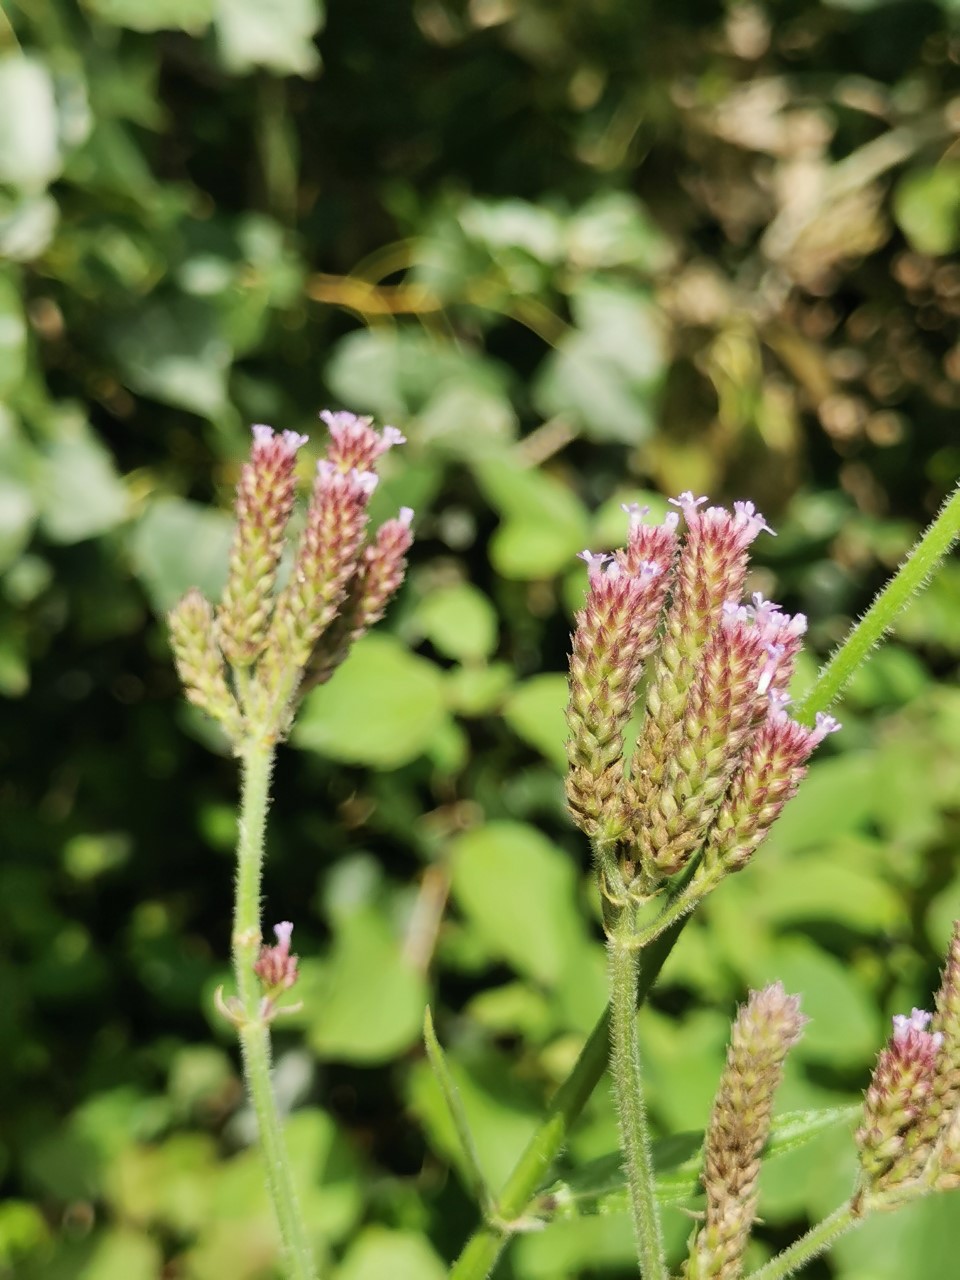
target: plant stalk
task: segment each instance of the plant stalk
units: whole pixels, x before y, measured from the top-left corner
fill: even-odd
[[[637,1022],[638,951],[631,946],[631,912],[625,911],[623,925],[608,941],[611,1000],[610,1040],[611,1044],[611,1071],[618,1112],[621,1141],[634,1224],[635,1237],[643,1280],[667,1280],[663,1242],[644,1094]]]
[[[960,484],[942,505],[937,516],[915,545],[895,575],[876,597],[870,607],[820,671],[813,687],[793,713],[800,722],[811,724],[816,712],[826,710],[836,699],[855,672],[893,624],[895,617],[924,586],[960,536]]]
[[[603,1076],[609,1061],[609,1030],[611,1009],[608,1004],[594,1027],[569,1075],[560,1086],[550,1103],[545,1119],[531,1139],[509,1177],[497,1202],[497,1220],[484,1222],[472,1235],[451,1270],[449,1280],[487,1280],[514,1232],[523,1223],[523,1217],[531,1201],[547,1178],[551,1168],[566,1143],[570,1131]],[[676,922],[639,956],[638,1003],[642,1003],[653,986],[686,921],[686,917]]]
[[[255,1112],[266,1169],[267,1184],[281,1236],[284,1268],[290,1280],[316,1280],[313,1253],[298,1202],[271,1079],[271,1051],[269,1021],[263,1016],[260,988],[254,969],[261,942],[261,884],[270,780],[275,748],[260,741],[248,740],[241,753],[241,793],[232,957],[241,1010],[238,1028],[246,1087]]]
[[[849,1202],[841,1206],[825,1219],[813,1227],[801,1238],[759,1269],[750,1273],[746,1280],[784,1280],[832,1245],[837,1239],[859,1223],[862,1219],[855,1215]]]

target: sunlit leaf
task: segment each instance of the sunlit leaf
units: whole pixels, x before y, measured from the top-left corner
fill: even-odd
[[[361,640],[331,681],[308,695],[300,712],[292,739],[294,746],[317,751],[331,758],[389,769],[405,764],[426,750],[442,727],[447,713],[442,673],[434,664],[408,651],[392,636],[374,632]]]

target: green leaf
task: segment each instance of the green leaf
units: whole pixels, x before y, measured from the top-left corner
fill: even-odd
[[[309,76],[319,69],[320,59],[314,40],[323,23],[324,12],[320,0],[215,0],[215,25],[221,58],[228,72],[241,74],[263,67],[279,74]]]
[[[380,328],[350,333],[338,343],[326,370],[326,382],[344,404],[373,413],[385,420],[427,412],[426,435],[431,438],[441,437],[445,444],[451,431],[467,437],[474,419],[486,426],[486,434],[499,435],[505,426],[502,408],[498,409],[493,426],[489,422],[489,397],[504,399],[504,378],[496,364],[452,343],[410,327],[390,330]],[[464,406],[475,391],[482,395],[478,407],[465,417],[451,420],[449,405],[444,408],[439,428],[431,416],[438,401],[456,389],[459,394],[454,407]],[[457,452],[467,451],[466,441],[461,440],[450,444]]]
[[[0,475],[0,570],[6,569],[17,559],[28,543],[36,518],[36,508],[30,492],[24,485],[13,479]]]
[[[98,1280],[155,1280],[162,1271],[162,1253],[158,1244],[146,1235],[126,1227],[111,1228],[100,1236],[84,1269],[87,1275],[96,1276]]]
[[[881,878],[880,870],[875,876],[843,864],[833,856],[797,856],[790,859],[779,858],[772,860],[761,857],[752,872],[755,879],[749,890],[749,901],[755,899],[763,919],[777,924],[827,920],[867,932],[893,934],[907,925],[909,917],[906,904],[901,893]]]
[[[431,1011],[428,1005],[424,1015],[423,1035],[429,1062],[446,1105],[460,1145],[461,1166],[468,1174],[470,1191],[485,1212],[492,1206],[493,1202],[481,1168],[475,1144],[457,1087],[449,1069],[434,1028]]]
[[[167,404],[186,409],[208,418],[217,418],[227,407],[227,377],[233,354],[229,343],[224,339],[218,310],[209,302],[185,296],[148,303],[110,328],[107,335],[108,344],[127,385],[133,390]]]
[[[592,283],[584,285],[570,300],[578,326],[569,332],[543,363],[534,386],[534,399],[542,414],[570,417],[594,440],[635,444],[648,437],[653,427],[653,410],[665,368],[665,345],[655,306],[636,291],[617,285]]]
[[[490,560],[498,572],[512,580],[550,577],[564,569],[587,541],[588,519],[584,506],[569,488],[541,472],[522,468],[510,457],[474,463],[474,474],[487,499],[504,519],[490,541]]]
[[[515,671],[509,663],[498,662],[488,665],[459,667],[449,672],[447,678],[447,689],[449,704],[452,710],[461,716],[468,717],[484,716],[495,710],[513,684]]]
[[[629,1199],[622,1168],[622,1154],[615,1152],[587,1163],[568,1177],[554,1183],[537,1197],[535,1213],[550,1218],[555,1218],[628,1211]],[[653,1144],[657,1196],[662,1205],[685,1203],[700,1193],[703,1131],[672,1135]],[[825,1132],[841,1124],[849,1124],[861,1111],[859,1104],[810,1110],[785,1112],[773,1120],[763,1159],[769,1161],[802,1148]]]
[[[639,201],[627,192],[607,191],[594,196],[570,218],[565,235],[567,253],[571,266],[585,271],[624,266],[651,273],[666,270],[676,256],[670,243]]]
[[[50,1232],[43,1215],[38,1207],[26,1201],[7,1198],[0,1206],[0,1266],[9,1268],[31,1254],[36,1254],[49,1242]]]
[[[432,590],[418,605],[412,621],[439,652],[463,662],[476,661],[489,657],[496,648],[498,636],[498,621],[496,611],[486,595],[468,582],[463,582]]]
[[[795,1052],[798,1058],[826,1063],[835,1068],[858,1067],[870,1061],[883,1039],[877,1008],[850,967],[805,939],[796,936],[778,940],[761,972],[753,975],[753,985],[775,979],[781,979],[786,990],[801,993],[803,1011],[810,1021]]]
[[[490,1185],[501,1185],[509,1173],[519,1151],[523,1149],[537,1127],[542,1111],[541,1100],[516,1073],[511,1057],[491,1046],[473,1046],[468,1052],[468,1062],[451,1055],[449,1063],[472,1132],[475,1136],[479,1159]],[[458,1168],[462,1155],[455,1129],[435,1076],[426,1062],[421,1061],[410,1071],[406,1081],[408,1106],[423,1127],[432,1148]]]
[[[546,673],[524,681],[510,695],[502,711],[503,718],[521,738],[539,751],[560,770],[565,770],[567,761],[565,744],[567,736],[565,712],[568,698],[567,677],[558,673]]]
[[[382,913],[371,905],[340,915],[335,923],[335,937],[331,955],[322,965],[318,997],[309,1001],[307,1035],[311,1047],[324,1059],[372,1064],[389,1061],[419,1040],[426,1002],[426,985],[423,977],[403,954],[399,941]]]
[[[586,946],[585,926],[576,901],[576,873],[570,857],[531,826],[510,822],[494,822],[465,833],[451,843],[450,855],[453,898],[492,953],[511,963],[518,970],[552,986],[560,979],[572,953]]]
[[[911,172],[903,177],[896,188],[893,202],[894,214],[899,225],[914,249],[921,253],[936,256],[950,254],[960,247],[960,162],[945,159],[935,167]]]
[[[48,69],[39,59],[17,53],[9,53],[0,58],[0,182],[29,191],[40,191],[60,173],[62,166],[57,109],[53,79]]]
[[[814,763],[794,799],[787,805],[772,831],[765,848],[778,854],[793,853],[827,843],[838,834],[862,829],[871,815],[873,800],[871,787],[873,759],[869,752],[852,752],[842,756]]]
[[[165,614],[191,586],[197,586],[211,602],[219,598],[225,579],[234,523],[231,517],[214,509],[173,497],[162,497],[151,504],[132,531],[130,547],[134,571],[143,583],[158,614]]]
[[[479,458],[501,452],[504,445],[512,444],[517,434],[517,418],[508,396],[503,392],[479,385],[453,384],[442,386],[433,394],[418,417],[412,431],[418,444],[441,450],[445,453],[466,459]]]
[[[99,20],[109,24],[143,32],[152,32],[167,29],[183,30],[193,35],[200,35],[207,29],[214,12],[215,0],[152,0],[146,4],[139,0],[84,0],[84,6]]]
[[[18,200],[0,194],[0,259],[26,262],[33,261],[45,251],[52,240],[58,224],[59,212],[56,202],[49,195],[24,195]]]
[[[446,720],[445,692],[442,673],[432,662],[411,653],[390,635],[376,633],[363,637],[330,683],[315,690],[305,699],[292,736],[292,744],[303,749],[314,750],[330,758],[387,770],[410,762],[427,750]]]
[[[0,276],[0,395],[6,397],[18,387],[24,376],[27,365],[27,327],[18,289],[9,274],[3,272]]]
[[[392,1230],[381,1226],[372,1226],[365,1229],[355,1241],[335,1274],[335,1280],[405,1280],[443,1280],[447,1273],[447,1268],[424,1236],[411,1231]]]
[[[49,445],[42,460],[36,494],[39,505],[39,517],[45,535],[53,542],[71,544],[99,535],[127,519],[129,503],[126,490],[115,469],[111,456],[86,425],[71,414],[61,417],[61,435]]]

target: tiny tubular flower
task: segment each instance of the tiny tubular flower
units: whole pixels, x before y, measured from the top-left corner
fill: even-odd
[[[726,1062],[706,1133],[702,1179],[706,1195],[705,1219],[693,1242],[684,1272],[685,1280],[733,1280],[741,1275],[743,1256],[755,1216],[761,1152],[769,1136],[773,1101],[782,1077],[784,1061],[791,1047],[798,1042],[807,1019],[800,1012],[799,997],[788,995],[779,981],[759,992],[752,992],[734,1022]]]
[[[397,428],[387,426],[379,433],[372,425],[372,418],[359,416],[348,412],[321,411],[320,417],[329,429],[330,439],[327,450],[327,458],[337,470],[345,472],[355,469],[361,472],[372,472],[378,458],[393,446],[405,443],[405,438]]]
[[[277,941],[275,945],[271,946],[264,944],[254,965],[254,971],[266,993],[275,995],[292,987],[296,982],[298,975],[298,957],[290,952],[293,926],[291,922],[285,921],[274,925],[274,931]]]

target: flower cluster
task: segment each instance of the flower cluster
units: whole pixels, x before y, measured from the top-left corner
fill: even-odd
[[[857,1209],[893,1208],[925,1191],[960,1187],[960,922],[956,923],[933,1013],[914,1008],[909,1016],[895,1015],[891,1038],[880,1054],[865,1096],[863,1118],[856,1135],[862,1175],[857,1197]]]
[[[386,521],[367,543],[368,503],[379,481],[375,468],[381,454],[404,439],[394,427],[375,430],[369,418],[326,412],[320,415],[330,432],[326,456],[317,463],[313,489],[287,581],[277,590],[277,581],[295,501],[297,454],[308,438],[289,431],[277,434],[268,426],[254,425],[251,455],[242,468],[236,496],[236,525],[224,594],[216,612],[197,589],[191,590],[169,615],[170,635],[178,670],[187,698],[218,721],[237,750],[249,734],[275,740],[287,733],[296,697],[312,685],[328,679],[360,635],[379,618],[404,577],[413,511],[404,508],[398,518]]]
[[[585,605],[577,615],[570,662],[567,795],[571,814],[599,850],[604,893],[612,900],[645,900],[703,851],[694,874],[697,895],[707,893],[724,874],[744,867],[802,778],[809,754],[838,723],[823,714],[810,729],[789,718],[787,690],[806,625],[803,615],[789,615],[757,594],[749,605],[741,603],[751,543],[768,525],[750,502],[735,503],[732,513],[685,492],[661,525],[644,525],[642,511],[631,508],[628,546],[611,557],[583,553],[589,576]],[[645,660],[653,655],[642,730],[629,761],[624,742]],[[686,535],[677,531],[682,513]]]

